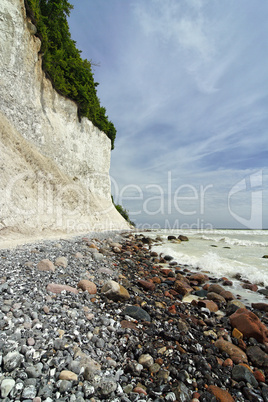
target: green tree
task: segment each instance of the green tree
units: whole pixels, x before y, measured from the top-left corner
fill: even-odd
[[[41,40],[41,51],[43,55],[43,68],[47,76],[51,81],[55,89],[61,94],[71,99],[77,103],[79,117],[86,117],[91,120],[93,124],[101,130],[104,131],[111,141],[111,147],[113,150],[116,134],[116,130],[112,122],[110,122],[106,114],[106,109],[100,105],[100,101],[97,95],[97,89],[98,83],[95,84],[90,62],[81,58],[80,51],[77,49],[75,41],[72,41],[67,18],[73,6],[66,0],[25,0],[26,11],[37,27],[37,34]]]

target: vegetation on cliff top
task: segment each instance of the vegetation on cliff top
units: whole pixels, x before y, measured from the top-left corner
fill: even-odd
[[[25,4],[28,16],[30,16],[37,28],[37,34],[40,38],[42,42],[41,49],[43,56],[43,68],[54,87],[59,93],[77,102],[79,117],[84,116],[91,120],[94,125],[104,132],[111,140],[112,150],[114,147],[114,142],[116,134],[116,130],[112,122],[109,121],[106,113],[106,109],[100,105],[100,101],[98,97],[96,88],[99,84],[94,82],[91,64],[88,60],[81,58],[80,52],[76,47],[76,43],[72,40],[67,19],[73,6],[66,0],[25,0]]]

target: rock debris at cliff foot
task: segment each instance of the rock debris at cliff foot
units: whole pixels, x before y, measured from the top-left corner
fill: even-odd
[[[191,272],[191,267],[183,266],[150,250],[150,244],[162,239],[147,239],[142,235],[128,233],[98,238],[88,237],[54,241],[45,241],[12,249],[0,250],[0,400],[7,401],[106,401],[268,401],[268,385],[267,304],[248,307],[224,290],[224,281],[209,277],[204,272]],[[248,325],[241,325],[241,316]]]

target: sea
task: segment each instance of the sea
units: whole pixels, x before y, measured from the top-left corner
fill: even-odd
[[[160,236],[164,242],[153,245],[152,250],[165,255],[171,255],[181,265],[189,266],[193,271],[206,272],[211,276],[217,278],[226,277],[233,282],[233,286],[227,289],[240,296],[244,302],[248,303],[257,302],[268,302],[267,298],[257,292],[253,292],[243,289],[240,280],[236,279],[238,273],[242,278],[258,285],[260,290],[268,286],[268,259],[262,257],[268,254],[268,230],[208,229],[194,229],[182,230],[176,229],[170,230],[165,229],[161,230],[154,230],[142,233],[154,238]],[[174,243],[167,240],[167,235],[173,235],[177,237],[184,234],[190,240],[179,243]]]

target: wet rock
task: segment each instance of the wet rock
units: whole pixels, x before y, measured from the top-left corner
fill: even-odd
[[[237,328],[247,338],[253,337],[259,342],[263,343],[268,341],[268,330],[267,328],[254,313],[246,309],[239,309],[229,317],[231,324],[233,328]]]
[[[184,296],[185,296],[193,292],[194,289],[186,282],[182,280],[176,280],[174,284],[174,287],[175,291]]]
[[[226,341],[222,339],[220,339],[216,341],[214,345],[222,351],[226,352],[235,363],[247,363],[248,361],[246,354],[239,348],[230,342]]]
[[[209,311],[213,312],[217,312],[219,309],[218,305],[213,301],[211,300],[199,300],[201,301],[197,301],[199,302],[197,303],[199,307],[207,308]]]
[[[268,354],[263,351],[259,346],[255,345],[256,346],[251,346],[247,348],[246,352],[248,357],[253,364],[257,367],[263,367],[267,368],[268,366]]]
[[[253,303],[251,304],[252,308],[253,308],[257,310],[268,312],[268,304],[266,303]]]
[[[200,284],[202,284],[208,281],[208,279],[209,279],[207,275],[199,273],[195,274],[190,275],[189,280],[191,281],[195,281],[199,283]]]
[[[129,299],[130,297],[129,292],[123,286],[116,282],[112,280],[109,280],[109,281],[105,283],[103,287],[101,289],[101,293],[103,294],[109,299],[116,301],[125,301]]]
[[[150,322],[151,321],[151,317],[150,316],[145,310],[138,306],[127,306],[123,312],[124,315],[127,315],[139,321],[146,321]]]
[[[248,383],[254,387],[258,387],[258,383],[254,376],[254,375],[247,367],[240,365],[235,365],[232,370],[232,378],[236,381],[238,382],[243,381],[246,383]]]
[[[217,303],[222,304],[226,304],[226,301],[224,297],[217,293],[213,292],[208,292],[207,294],[207,298],[208,300],[212,300]]]
[[[189,238],[187,236],[183,235],[179,235],[178,238],[179,240],[184,241],[189,241]]]
[[[251,291],[256,292],[258,290],[258,286],[255,284],[248,283],[244,283],[243,285],[242,283],[242,287],[243,289],[247,289]]]

